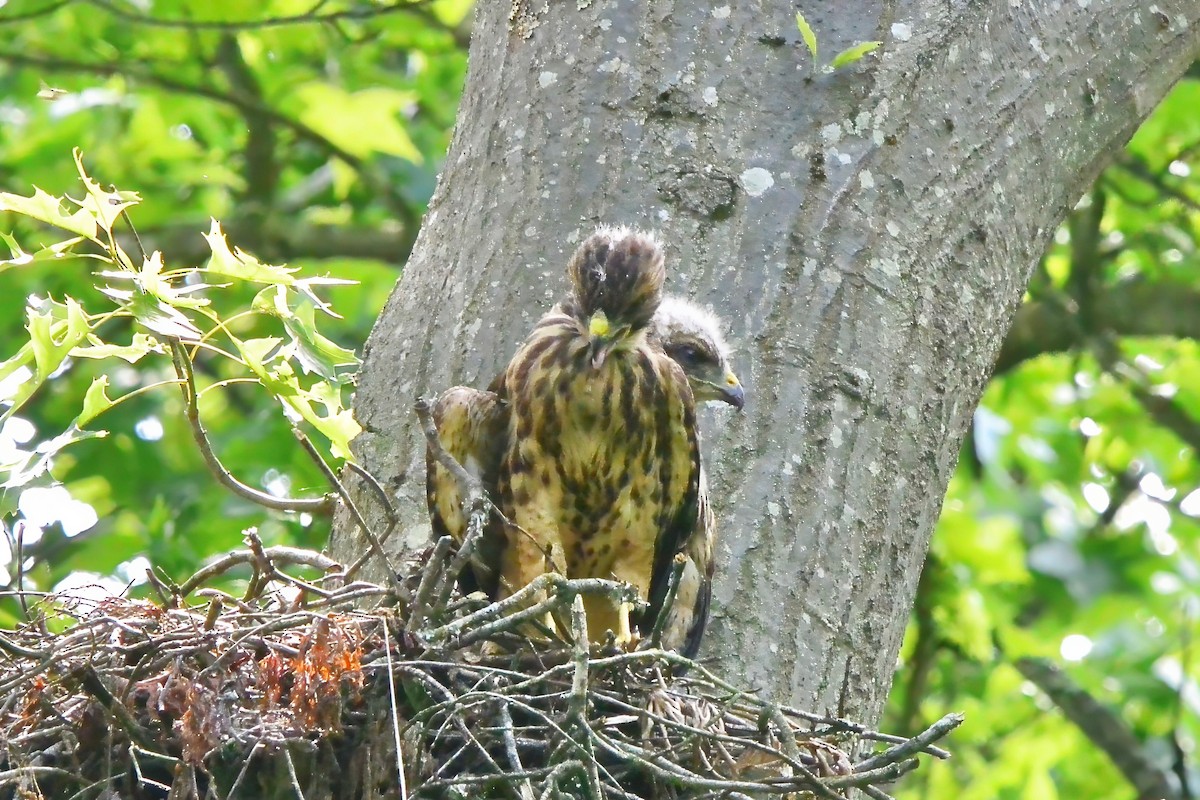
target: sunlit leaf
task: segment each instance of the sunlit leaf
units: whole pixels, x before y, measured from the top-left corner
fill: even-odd
[[[152,337],[143,333],[134,333],[131,345],[118,345],[104,342],[94,335],[89,334],[87,338],[87,345],[74,348],[69,354],[71,357],[96,359],[119,358],[132,364],[137,362],[149,352],[162,352],[162,346]]]
[[[288,304],[289,294],[284,287],[269,287],[255,297],[254,308],[281,319],[294,347],[295,356],[305,372],[317,373],[327,380],[338,380],[338,367],[356,366],[359,362],[353,351],[343,348],[319,333],[315,322],[314,305],[309,297],[290,295],[296,302]]]
[[[882,45],[882,41],[865,41],[857,44],[837,54],[831,61],[829,66],[835,70],[839,68],[856,62]]]
[[[1031,770],[1028,781],[1025,785],[1020,800],[1058,800],[1059,794],[1056,786],[1049,771],[1041,768],[1041,770]]]
[[[78,253],[72,251],[75,246],[84,241],[84,237],[74,237],[47,246],[33,253],[34,262],[42,262],[51,261],[61,264],[74,259],[88,259],[111,264],[111,259],[106,255],[88,252]]]
[[[174,307],[151,295],[138,292],[127,292],[124,302],[127,308],[138,322],[151,331],[163,336],[177,338],[188,341],[201,339],[202,333],[187,316]],[[113,298],[116,294],[116,290],[107,287],[103,292]]]
[[[88,209],[69,210],[65,208],[71,201],[56,197],[36,187],[33,196],[27,197],[0,191],[0,211],[12,211],[52,225],[95,241],[99,241],[96,215]]]
[[[433,12],[443,24],[452,27],[460,24],[472,8],[473,4],[472,0],[436,0],[429,6]]]
[[[36,96],[40,99],[52,102],[69,93],[67,90],[51,86],[43,81],[41,81],[39,90]]]
[[[295,282],[294,274],[298,269],[266,264],[249,254],[236,247],[231,252],[225,235],[216,219],[212,219],[209,233],[203,234],[210,247],[211,257],[205,269],[206,272],[258,283],[289,285]]]
[[[6,476],[0,487],[7,489],[12,489],[24,486],[43,475],[48,469],[54,457],[65,448],[72,444],[89,439],[102,438],[108,435],[106,431],[83,431],[73,424],[68,430],[53,438],[40,443],[31,451],[21,451],[18,457],[2,466],[0,473]]]
[[[287,403],[329,441],[332,455],[340,459],[353,459],[350,443],[362,430],[353,416],[352,411],[342,406],[340,388],[323,381],[319,381],[308,389],[286,399]],[[314,405],[321,407],[323,413],[318,413]]]
[[[136,274],[136,280],[141,290],[157,298],[167,305],[175,307],[195,309],[209,305],[211,301],[206,298],[191,298],[186,296],[192,292],[187,288],[183,290],[176,289],[171,281],[163,277],[162,252],[156,251],[144,260],[141,268]]]
[[[87,173],[83,165],[81,151],[76,147],[73,152],[78,174],[85,186],[86,196],[80,203],[84,210],[90,212],[103,231],[110,232],[116,220],[125,209],[140,202],[140,198],[136,192],[111,190],[105,192]]]
[[[333,83],[313,82],[297,88],[295,92],[298,99],[297,110],[302,121],[343,150],[357,158],[365,158],[375,153],[389,154],[414,162],[422,161],[422,155],[405,129],[403,112],[416,100],[412,93],[388,88],[374,88],[351,92]]]
[[[108,385],[108,375],[104,375],[94,378],[85,395],[82,409],[76,420],[76,425],[81,428],[85,427],[89,422],[112,407],[115,403],[106,394],[105,390]]]
[[[988,662],[993,654],[993,621],[982,594],[974,589],[963,587],[959,591],[947,596],[935,611],[935,619],[942,636],[958,645],[967,656],[979,662]]]
[[[274,337],[251,339],[236,342],[238,349],[245,359],[247,364],[252,370],[261,375],[265,374],[268,356],[282,343],[282,339]]]
[[[23,367],[30,369],[30,377],[21,383],[7,399],[11,403],[0,416],[0,420],[7,419],[27,401],[63,363],[69,352],[83,340],[91,329],[86,313],[74,299],[67,297],[65,303],[46,300],[27,306],[26,312],[29,340],[17,353],[0,365],[0,380],[7,378]]]
[[[817,36],[803,15],[798,10],[795,15],[797,27],[808,50],[813,61],[814,68],[819,64]]]

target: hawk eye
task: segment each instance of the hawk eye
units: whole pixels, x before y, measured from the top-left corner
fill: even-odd
[[[676,348],[673,354],[674,358],[682,364],[696,364],[701,358],[701,354],[696,348],[690,345],[684,345]]]

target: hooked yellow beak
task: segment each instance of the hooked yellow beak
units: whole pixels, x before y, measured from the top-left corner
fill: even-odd
[[[744,389],[735,374],[731,371],[726,373],[724,380],[724,385],[721,389],[721,399],[740,410],[744,409],[745,399]]]
[[[603,311],[598,311],[589,319],[589,334],[595,338],[604,338],[608,337],[611,331],[611,326],[606,315]]]
[[[591,360],[593,368],[598,368],[603,365],[612,346],[612,328],[606,314],[602,311],[598,311],[589,318],[588,329],[590,337]]]

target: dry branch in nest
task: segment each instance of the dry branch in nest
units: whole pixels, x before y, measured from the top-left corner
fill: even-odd
[[[463,564],[443,542],[405,569],[395,587],[345,582],[340,568],[319,554],[287,548],[264,548],[251,536],[250,549],[232,554],[182,586],[210,600],[196,604],[177,589],[160,604],[118,599],[87,605],[64,596],[41,599],[39,620],[0,636],[0,798],[237,798],[649,798],[844,797],[853,786],[878,799],[888,796],[878,788],[916,767],[919,755],[949,756],[933,744],[962,720],[949,716],[912,740],[882,735],[851,722],[775,705],[727,683],[704,667],[658,648],[629,652],[587,646],[581,596],[595,592],[623,594],[628,588],[606,581],[544,576],[520,595],[492,605],[452,590],[454,570]],[[248,595],[236,599],[201,587],[225,570],[244,563],[254,568]],[[529,626],[548,611],[561,621],[563,634],[530,640]],[[291,574],[296,563],[328,572],[308,581]],[[374,594],[387,606],[368,613],[355,607]]]

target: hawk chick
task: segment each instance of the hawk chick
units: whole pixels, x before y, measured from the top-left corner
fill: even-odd
[[[653,576],[667,570],[678,548],[704,522],[699,502],[700,460],[694,401],[687,379],[678,363],[648,341],[648,327],[661,302],[665,274],[663,250],[652,236],[622,228],[602,228],[582,243],[567,266],[573,295],[562,313],[544,316],[509,364],[503,378],[503,393],[510,405],[508,446],[498,475],[499,505],[509,520],[501,566],[501,593],[521,588],[549,569],[571,578],[612,578],[632,585],[642,599],[651,598]],[[612,629],[623,643],[631,640],[630,606],[593,595],[585,599],[590,639],[597,641]]]
[[[652,319],[648,339],[673,358],[683,369],[697,402],[720,401],[740,409],[744,404],[744,391],[732,369],[730,351],[722,335],[722,324],[717,316],[682,298],[666,296]],[[490,498],[497,498],[496,479],[507,447],[508,403],[495,391],[458,386],[441,393],[433,408],[433,417],[444,449],[477,478]],[[662,645],[692,658],[697,653],[707,617],[714,561],[715,520],[708,508],[706,492],[702,482],[700,496],[704,524],[680,547],[686,560],[677,595],[663,632]],[[434,536],[450,535],[460,545],[465,538],[467,527],[460,488],[452,475],[429,453],[427,457],[427,500]],[[505,541],[497,519],[491,519],[460,582],[465,592],[482,591],[491,599],[497,598],[499,567]],[[665,594],[669,573],[652,581]],[[560,303],[554,311],[561,314],[566,303]]]

